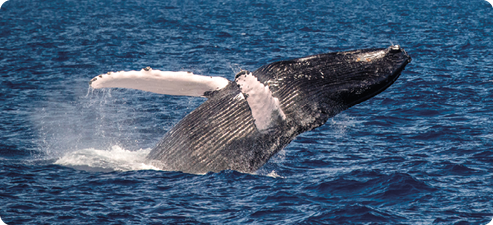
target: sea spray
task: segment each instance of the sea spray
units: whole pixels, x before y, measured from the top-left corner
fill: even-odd
[[[112,147],[116,145],[128,151],[151,148],[161,137],[168,127],[162,125],[157,121],[162,115],[168,112],[165,107],[160,107],[161,102],[152,105],[151,110],[140,103],[135,103],[128,95],[152,102],[153,95],[133,90],[103,90],[81,89],[71,97],[61,98],[47,97],[30,117],[32,123],[37,135],[37,139],[32,141],[37,145],[40,154],[36,158],[47,159],[57,159],[72,154],[89,149],[114,151]],[[170,122],[165,120],[160,122]]]

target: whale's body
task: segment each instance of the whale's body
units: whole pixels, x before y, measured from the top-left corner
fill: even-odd
[[[253,172],[259,168],[294,139],[297,135],[323,125],[327,119],[352,106],[368,99],[383,91],[394,82],[411,59],[404,50],[397,45],[384,49],[370,49],[315,55],[291,60],[272,63],[262,67],[253,72],[242,71],[236,75],[235,81],[229,81],[223,78],[202,76],[177,72],[168,72],[145,69],[140,71],[120,72],[94,78],[91,82],[93,88],[118,87],[131,88],[165,94],[203,96],[209,99],[186,116],[168,132],[147,157],[150,163],[165,170],[181,171],[191,173],[217,172],[223,170],[236,170],[242,172]]]

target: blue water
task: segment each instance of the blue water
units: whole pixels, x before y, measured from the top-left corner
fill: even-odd
[[[493,7],[484,0],[388,1],[379,0],[305,1],[262,0],[254,1],[205,0],[201,1],[117,0],[9,0],[0,9],[0,217],[7,224],[212,224],[234,223],[283,224],[485,224],[493,218],[493,79]],[[146,154],[174,124],[205,100],[198,98],[159,95],[132,90],[91,91],[87,82],[96,75],[110,71],[137,70],[149,66],[159,70],[186,71],[232,79],[240,69],[253,70],[270,62],[328,52],[387,47],[393,44],[400,44],[413,59],[396,83],[378,96],[344,111],[319,128],[301,135],[253,175],[231,171],[198,175],[156,170],[142,162]]]

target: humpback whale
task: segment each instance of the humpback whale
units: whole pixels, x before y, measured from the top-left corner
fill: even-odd
[[[177,72],[154,70],[148,67],[138,71],[129,71],[111,72],[97,76],[90,81],[91,88],[129,88],[163,94],[205,97],[206,101],[176,124],[147,156],[148,163],[165,170],[178,171],[197,174],[227,170],[233,170],[249,173],[256,171],[274,155],[290,143],[297,135],[323,125],[329,118],[352,106],[362,102],[380,93],[394,83],[411,59],[404,49],[397,45],[386,48],[356,50],[321,54],[289,60],[276,62],[263,66],[252,72],[243,70],[236,74],[234,81],[219,77],[196,75],[190,72]]]

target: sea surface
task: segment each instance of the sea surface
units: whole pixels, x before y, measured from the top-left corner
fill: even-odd
[[[9,0],[0,7],[0,218],[9,225],[24,224],[487,224],[493,217],[493,7],[485,0],[397,0],[290,1],[286,0],[180,0]],[[91,90],[87,82],[96,75],[111,71],[136,70],[149,66],[158,70],[184,71],[233,79],[236,72],[244,69],[252,71],[265,64],[315,54],[369,48],[383,48],[397,44],[402,46],[413,59],[393,86],[380,94],[333,117],[323,126],[301,135],[254,174],[225,171],[200,175],[158,170],[144,163],[144,158],[170,128],[205,100],[201,98],[162,95],[127,89]]]

